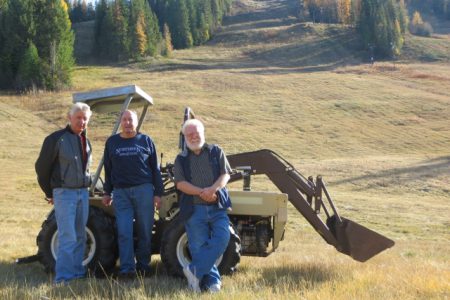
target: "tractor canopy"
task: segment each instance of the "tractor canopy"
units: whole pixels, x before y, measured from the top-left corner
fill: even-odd
[[[75,93],[73,95],[73,103],[82,102],[88,104],[91,108],[93,110],[98,113],[111,112],[120,112],[125,109],[153,105],[153,98],[142,90],[142,89],[135,85],[129,85],[127,86],[118,87],[96,90],[87,92]],[[129,98],[128,104],[125,108],[123,107],[126,103]]]
[[[103,89],[73,94],[73,102],[76,103],[81,102],[90,106],[92,110],[98,113],[106,113],[117,112],[117,118],[111,134],[112,135],[116,134],[119,128],[122,112],[128,109],[143,108],[138,121],[137,130],[139,130],[145,118],[147,112],[148,106],[153,105],[153,98],[142,90],[142,89],[135,85],[126,86]],[[90,188],[90,192],[92,196],[99,179],[104,162],[104,157],[102,156],[96,172],[92,178],[92,182]]]

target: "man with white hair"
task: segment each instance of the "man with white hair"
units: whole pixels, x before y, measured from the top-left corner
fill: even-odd
[[[175,163],[174,171],[176,186],[181,192],[180,205],[180,217],[184,220],[192,262],[182,269],[187,279],[190,288],[196,292],[204,291],[217,292],[221,290],[221,278],[215,262],[226,250],[230,236],[228,215],[227,210],[231,208],[231,202],[225,186],[230,178],[231,168],[222,149],[216,145],[209,145],[205,143],[204,128],[203,123],[196,119],[189,119],[184,124],[182,130],[188,148],[177,156]]]
[[[77,103],[72,106],[68,114],[69,123],[66,127],[51,134],[45,138],[40,154],[36,162],[35,167],[39,184],[45,194],[47,202],[53,205],[58,231],[58,246],[56,256],[55,274],[54,283],[66,283],[71,280],[86,277],[86,268],[82,265],[86,244],[86,236],[85,227],[87,223],[89,210],[89,201],[88,189],[90,182],[90,175],[89,168],[91,161],[91,145],[86,136],[86,130],[91,114],[90,107],[83,103]]]

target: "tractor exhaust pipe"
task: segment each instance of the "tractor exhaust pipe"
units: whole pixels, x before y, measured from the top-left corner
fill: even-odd
[[[39,261],[39,255],[37,254],[34,255],[20,258],[17,258],[15,261],[16,264],[24,264],[31,263],[37,261]]]

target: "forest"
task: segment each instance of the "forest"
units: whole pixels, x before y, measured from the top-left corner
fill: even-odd
[[[44,89],[49,90],[58,90],[71,85],[71,73],[75,64],[74,53],[74,34],[71,24],[90,20],[95,22],[95,45],[91,52],[102,63],[135,61],[149,57],[165,56],[170,57],[174,49],[182,49],[200,45],[211,39],[224,18],[231,10],[232,0],[98,0],[95,5],[82,0],[0,0],[0,88],[19,91]],[[298,22],[329,23],[338,23],[354,28],[359,37],[362,48],[371,50],[379,56],[390,57],[400,55],[406,33],[426,36],[431,36],[433,32],[432,26],[422,18],[422,13],[450,20],[450,0],[298,0]]]

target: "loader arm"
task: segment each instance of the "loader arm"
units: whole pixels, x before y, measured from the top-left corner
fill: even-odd
[[[242,153],[227,156],[231,167],[237,169],[241,167],[251,167],[251,175],[266,174],[280,191],[287,194],[289,200],[293,205],[323,238],[328,244],[332,245],[339,251],[350,256],[354,259],[362,262],[367,260],[382,251],[394,245],[393,241],[350,220],[341,217],[338,212],[320,176],[314,182],[312,177],[306,178],[302,175],[288,162],[273,151],[264,149],[258,151]],[[323,210],[327,218],[324,223],[319,214],[321,208]],[[322,198],[322,193],[324,193],[328,201],[324,202]]]

